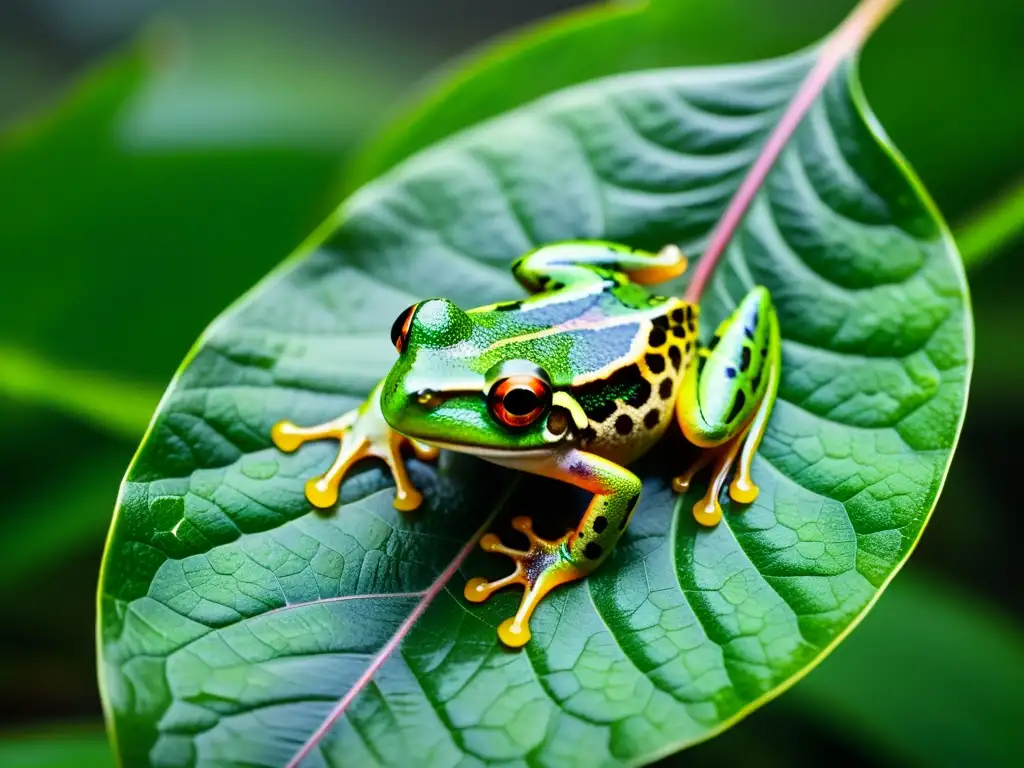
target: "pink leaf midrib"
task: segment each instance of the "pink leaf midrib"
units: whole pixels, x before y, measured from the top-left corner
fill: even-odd
[[[402,593],[406,596],[420,595],[419,599],[412,610],[381,649],[375,655],[366,669],[332,709],[317,728],[296,752],[285,768],[298,768],[360,693],[365,689],[381,667],[391,656],[434,600],[443,590],[476,546],[481,537],[491,525],[512,493],[511,485],[494,510],[427,589],[419,593]]]
[[[842,62],[857,52],[873,31],[902,0],[863,0],[826,40],[813,67],[801,84],[711,233],[707,248],[699,261],[684,295],[685,300],[695,304],[699,302],[713,275],[718,263],[771,169],[810,107],[821,93],[832,74]]]

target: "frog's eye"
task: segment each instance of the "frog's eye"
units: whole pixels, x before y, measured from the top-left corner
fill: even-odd
[[[401,313],[395,320],[391,329],[391,340],[400,355],[406,347],[411,323],[417,304],[413,304]]]
[[[488,401],[490,409],[497,420],[508,427],[519,428],[528,426],[540,418],[547,409],[551,400],[551,387],[541,371],[535,372],[518,372],[499,378],[490,389]]]

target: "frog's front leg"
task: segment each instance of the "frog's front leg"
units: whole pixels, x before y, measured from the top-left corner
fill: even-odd
[[[714,466],[707,493],[693,508],[696,521],[707,526],[716,525],[723,517],[719,497],[723,486],[738,458],[738,466],[729,488],[730,498],[739,503],[752,503],[760,491],[751,479],[751,463],[766,429],[777,393],[780,374],[781,345],[777,318],[767,288],[755,287],[743,300],[731,316],[722,322],[709,345],[699,351],[695,363],[686,371],[676,402],[676,415],[685,437],[704,450],[694,465],[672,482],[677,493],[687,491],[695,474],[710,463]]]
[[[529,620],[540,601],[556,586],[582,578],[591,572],[606,558],[620,538],[639,499],[641,482],[632,472],[603,458],[574,448],[537,459],[508,463],[513,467],[567,482],[595,493],[578,527],[557,540],[551,541],[540,538],[533,532],[531,517],[517,517],[511,522],[514,528],[526,535],[530,545],[526,552],[509,548],[494,534],[487,534],[481,540],[482,549],[510,556],[516,565],[512,574],[492,582],[477,577],[467,581],[464,594],[467,600],[480,603],[497,590],[513,584],[521,584],[526,588],[517,613],[498,627],[499,638],[508,646],[520,647],[530,640]]]
[[[289,421],[278,422],[272,429],[272,438],[278,449],[291,453],[308,441],[334,438],[340,441],[339,453],[329,469],[321,476],[312,478],[306,483],[305,494],[310,503],[321,509],[328,509],[334,506],[338,499],[340,485],[345,475],[356,462],[368,457],[383,459],[390,469],[396,484],[395,507],[402,511],[413,511],[422,504],[422,496],[408,476],[401,453],[403,447],[409,445],[420,460],[435,460],[439,453],[437,448],[407,437],[393,430],[384,419],[380,406],[380,393],[382,384],[378,384],[361,406],[331,421],[311,427],[300,427]]]

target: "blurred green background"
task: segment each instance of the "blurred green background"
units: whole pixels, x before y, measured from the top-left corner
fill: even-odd
[[[0,765],[109,765],[95,680],[94,593],[100,555],[118,484],[162,391],[202,328],[303,240],[359,175],[358,149],[425,87],[422,74],[496,34],[582,3],[560,0],[485,2],[478,0],[192,0],[0,0],[0,427],[4,504],[0,519],[0,645]],[[1015,236],[1024,223],[1024,2],[1013,0],[908,0],[869,44],[862,63],[864,88],[883,125],[924,180],[965,250],[976,315],[977,359],[967,424],[939,506],[914,558],[861,627],[817,670],[790,692],[721,737],[665,764],[792,766],[837,761],[866,765],[1024,765],[1024,653],[1020,572],[1017,567],[1019,436],[1024,430],[1024,242]],[[853,6],[852,0],[677,0],[692,5],[692,28],[679,30],[680,63],[709,63],[756,59],[804,47],[825,33]]]

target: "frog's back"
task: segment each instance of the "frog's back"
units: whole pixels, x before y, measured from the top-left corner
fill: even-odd
[[[643,453],[661,437],[671,420],[677,386],[696,347],[697,309],[677,299],[651,295],[639,286],[629,283],[595,290],[542,293],[525,299],[471,310],[475,328],[475,345],[481,352],[478,371],[482,373],[508,359],[530,360],[546,371],[555,390],[569,391],[585,410],[589,422],[582,435],[582,448],[625,464]]]

